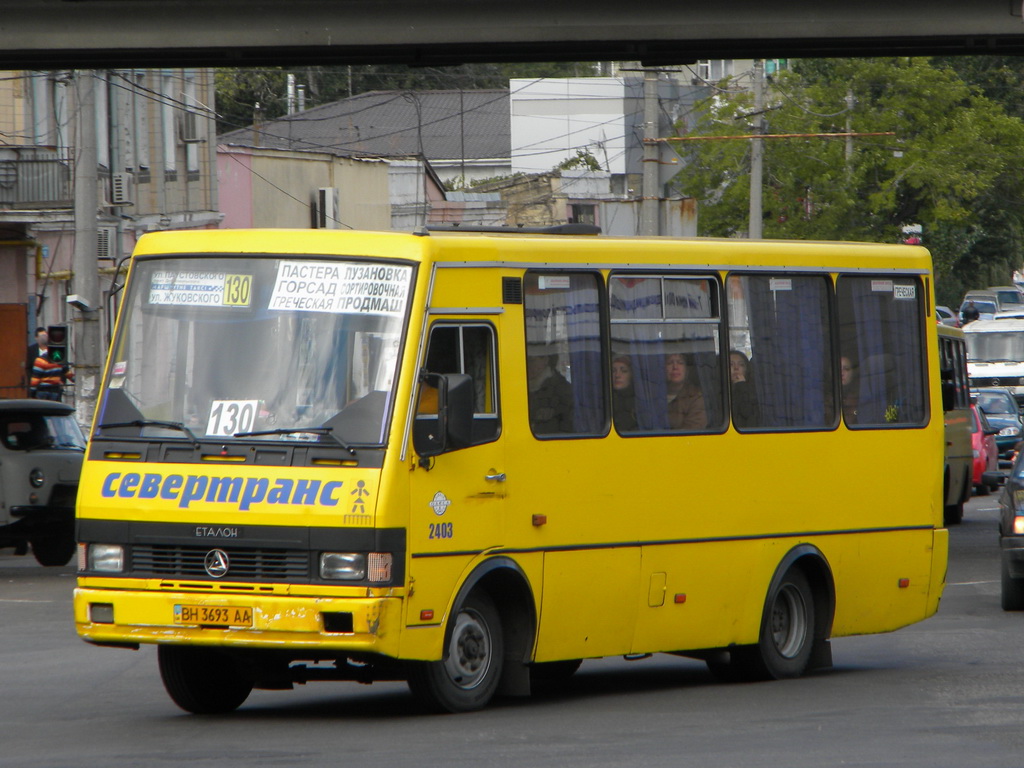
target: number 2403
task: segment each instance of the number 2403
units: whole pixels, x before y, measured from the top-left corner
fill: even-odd
[[[429,536],[430,539],[449,539],[453,538],[453,524],[449,522],[447,523],[431,523],[429,526],[430,531]]]

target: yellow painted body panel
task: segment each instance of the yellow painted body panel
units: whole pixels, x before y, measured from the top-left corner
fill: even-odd
[[[354,595],[351,587],[267,585],[270,594],[203,593],[182,583],[82,578],[74,601],[81,636],[100,642],[171,642],[367,651],[407,659],[440,659],[445,625],[466,580],[497,556],[509,559],[523,576],[539,622],[532,656],[536,661],[715,647],[756,642],[767,588],[785,554],[804,542],[819,548],[831,570],[837,594],[832,636],[889,631],[934,614],[944,585],[947,536],[942,524],[943,430],[934,323],[925,323],[933,417],[921,428],[787,433],[677,435],[537,440],[528,427],[523,305],[502,303],[501,277],[520,276],[527,267],[581,265],[606,273],[616,265],[678,267],[723,277],[731,267],[881,271],[897,268],[928,276],[931,262],[925,249],[889,245],[589,238],[449,236],[276,230],[165,233],[141,239],[136,254],[211,252],[352,255],[406,259],[419,265],[385,458],[382,469],[172,465],[87,460],[81,477],[80,518],[182,522],[181,497],[143,499],[118,485],[128,473],[252,479],[335,482],[325,504],[188,505],[189,523],[353,527],[349,490],[362,480],[372,526],[407,530],[406,584],[386,594]],[[502,430],[496,441],[437,456],[429,470],[419,465],[411,444],[412,403],[428,325],[455,318],[496,328]],[[194,629],[170,625],[174,603],[252,606],[258,619],[251,630]],[[353,612],[353,635],[325,634],[319,614],[324,611]],[[89,624],[88,603],[114,603],[115,625]]]

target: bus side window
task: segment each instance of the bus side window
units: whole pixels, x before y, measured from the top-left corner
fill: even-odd
[[[626,413],[617,402],[617,431],[627,433],[720,431],[726,422],[722,364],[720,358],[721,317],[718,281],[711,277],[671,275],[616,275],[611,276],[609,302],[611,310],[612,360],[629,367],[629,390],[619,401],[631,403],[632,411]]]
[[[750,427],[789,430],[824,429],[835,425],[837,416],[834,387],[834,368],[830,308],[830,283],[827,275],[745,275],[733,273],[728,277],[726,287],[729,304],[729,347],[747,357],[752,387],[748,384],[742,394],[743,400],[753,399],[756,404],[757,424],[750,423],[750,405],[741,400],[733,384],[733,422],[740,431]]]
[[[603,436],[608,430],[608,404],[605,396],[608,373],[605,364],[603,329],[598,275],[591,273],[567,273],[553,274],[529,272],[524,279],[524,309],[526,340],[527,388],[530,427],[535,436]]]
[[[495,440],[500,430],[494,334],[492,326],[481,324],[447,324],[437,323],[431,329],[424,368],[431,373],[465,373],[473,379],[474,413],[472,435],[472,443],[477,444]],[[417,403],[417,420],[422,421],[437,414],[437,390],[424,383],[420,387]]]
[[[841,275],[837,281],[840,344],[844,355],[858,359],[858,375],[852,383],[857,401],[856,426],[920,425],[927,414],[923,338],[923,290],[917,277],[872,277]]]

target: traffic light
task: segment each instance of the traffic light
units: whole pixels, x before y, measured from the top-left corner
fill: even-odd
[[[47,327],[49,360],[53,363],[67,364],[67,325],[51,325]]]

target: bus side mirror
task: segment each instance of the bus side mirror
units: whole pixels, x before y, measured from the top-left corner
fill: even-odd
[[[439,374],[426,372],[420,375],[420,392],[413,436],[414,449],[422,461],[452,450],[468,447],[472,443],[473,399],[474,392],[472,378],[465,374]]]
[[[952,382],[944,382],[941,384],[942,402],[942,406],[944,413],[953,410],[956,402],[956,385]]]

